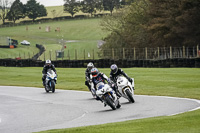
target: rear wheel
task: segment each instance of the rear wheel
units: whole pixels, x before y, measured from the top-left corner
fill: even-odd
[[[135,101],[132,94],[128,88],[126,91],[125,89],[125,92],[127,95],[129,99],[133,104]]]
[[[114,110],[116,110],[116,107],[114,101],[108,96],[104,98],[106,99],[105,100],[108,105]]]

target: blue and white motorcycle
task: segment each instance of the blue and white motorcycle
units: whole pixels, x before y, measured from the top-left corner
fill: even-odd
[[[49,70],[47,73],[45,87],[46,92],[49,93],[47,92],[52,91],[53,94],[55,91],[55,85],[57,80],[57,76],[55,72],[53,70]]]
[[[96,95],[105,103],[103,104],[110,106],[113,110],[117,110],[116,109],[121,107],[121,105],[116,95],[114,90],[107,84],[104,84],[103,82],[99,82],[101,83],[98,83],[96,87],[97,88]]]

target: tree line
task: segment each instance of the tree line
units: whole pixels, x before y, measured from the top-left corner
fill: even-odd
[[[65,4],[64,5],[64,11],[69,12],[72,16],[73,17],[77,12],[82,11],[84,13],[90,13],[91,15],[91,16],[98,11],[102,12],[101,11],[103,10],[106,11],[110,11],[111,15],[112,15],[114,9],[116,9],[116,10],[123,7],[123,6],[128,5],[133,1],[135,0],[84,0],[80,1],[76,0],[64,0]]]
[[[3,24],[5,24],[5,20],[13,21],[15,24],[16,20],[18,20],[27,16],[28,16],[28,18],[33,20],[34,22],[36,18],[40,17],[47,16],[47,12],[45,7],[42,5],[36,2],[36,0],[30,0],[25,4],[19,1],[21,0],[16,0],[12,3],[8,1],[10,0],[0,0],[0,20],[4,21],[3,22]]]
[[[110,34],[104,39],[106,43],[102,47],[102,49],[115,48],[131,48],[136,47],[134,48],[145,47],[166,47],[173,46],[171,47],[190,46],[197,46],[200,42],[200,0],[135,0],[131,5],[118,11],[111,16],[104,17],[101,23],[102,29],[110,32]]]
[[[36,0],[28,0],[26,4],[23,4],[20,0],[16,0],[12,3],[8,0],[0,0],[0,20],[2,20],[3,24],[5,24],[5,20],[13,21],[15,24],[16,20],[18,20],[26,17],[26,16],[33,21],[34,21],[39,17],[47,16],[47,11],[45,7],[41,4],[36,2]],[[65,4],[64,5],[64,12],[66,12],[70,13],[72,17],[78,12],[81,11],[84,13],[88,13],[92,15],[91,16],[98,11],[107,10],[112,14],[113,10],[116,9],[122,8],[123,6],[128,5],[134,0],[84,0],[80,1],[76,0],[64,0]],[[55,10],[54,10],[50,12],[55,16]]]

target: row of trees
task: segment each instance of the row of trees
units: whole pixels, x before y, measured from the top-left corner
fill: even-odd
[[[18,20],[27,16],[34,21],[36,18],[40,17],[47,16],[47,12],[45,7],[36,2],[36,0],[28,0],[26,4],[23,4],[20,0],[16,0],[12,3],[8,0],[0,0],[0,20],[2,20],[4,25],[6,19],[10,20],[8,21],[13,21],[15,24],[16,20]],[[64,11],[69,12],[72,16],[73,17],[77,12],[81,11],[84,13],[89,13],[92,15],[98,11],[107,10],[111,12],[111,15],[114,9],[118,9],[124,6],[125,5],[129,5],[133,0],[81,0],[83,1],[75,0],[64,0],[65,4],[64,5]],[[55,10],[53,10],[52,13],[55,14]]]
[[[192,46],[196,45],[200,43],[200,0],[175,0],[177,1],[171,0],[135,0],[129,7],[122,9],[116,13],[109,17],[105,17],[101,24],[104,30],[110,31],[110,35],[105,38],[106,44],[102,47],[103,49],[112,48],[117,48],[150,47],[167,47],[171,46],[176,47],[183,46]]]
[[[111,15],[114,9],[118,9],[124,6],[124,5],[128,5],[133,1],[135,0],[84,0],[80,1],[76,0],[64,0],[65,4],[64,5],[64,11],[69,12],[72,16],[73,17],[77,12],[82,11],[84,13],[90,13],[91,15],[91,16],[98,11],[100,11],[105,10],[110,11]]]
[[[8,21],[13,21],[15,24],[16,20],[18,20],[27,16],[34,21],[37,17],[47,16],[47,12],[45,7],[36,2],[36,0],[30,0],[25,4],[19,1],[21,0],[16,0],[12,3],[8,1],[10,0],[0,0],[0,20],[2,20],[4,25],[6,19],[10,20]]]

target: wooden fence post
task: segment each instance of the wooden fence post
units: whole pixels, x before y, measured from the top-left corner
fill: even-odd
[[[57,62],[57,53],[55,49],[55,56]]]
[[[160,59],[160,51],[158,46],[157,50],[158,48],[158,59]]]
[[[75,60],[77,60],[77,49],[75,49]]]
[[[70,61],[70,53],[68,49],[68,57]]]
[[[148,57],[148,52],[147,54],[148,50],[147,52],[147,47],[145,47],[145,58],[147,61]]]
[[[123,47],[123,59],[125,59],[125,49]]]
[[[50,61],[51,59],[51,50],[49,51],[50,55]]]
[[[170,57],[172,60],[172,47],[170,45]]]
[[[85,48],[84,50],[84,61],[85,59]]]
[[[183,58],[185,58],[185,46],[183,46]]]
[[[197,45],[197,57],[199,57],[199,45]]]
[[[136,51],[134,46],[134,60],[136,60]]]

